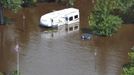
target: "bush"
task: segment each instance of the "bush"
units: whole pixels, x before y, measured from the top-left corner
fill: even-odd
[[[95,34],[100,35],[107,36],[111,36],[112,34],[113,33],[117,31],[121,26],[122,21],[121,18],[117,17],[119,16],[114,16],[109,14],[109,15],[102,14],[98,12],[95,13],[97,14],[93,14],[90,16],[90,20],[89,23],[91,27],[91,28]]]
[[[133,63],[134,65],[134,50],[132,49],[128,54],[129,58],[130,56],[131,63]]]
[[[134,75],[134,65],[132,64],[125,64],[127,65],[123,67],[123,71],[122,75]]]
[[[126,12],[130,6],[131,7],[134,3],[134,0],[128,0],[130,1],[124,0],[96,0],[96,3],[94,9],[91,13],[89,17],[89,24],[91,27],[92,31],[96,34],[106,36],[110,36],[120,28],[122,23],[122,19],[119,17],[112,14],[114,12],[116,11],[114,10],[120,10],[118,11]]]
[[[122,75],[134,75],[134,48],[132,48],[132,49],[128,54],[128,55],[130,58],[130,63],[123,65],[123,71]]]

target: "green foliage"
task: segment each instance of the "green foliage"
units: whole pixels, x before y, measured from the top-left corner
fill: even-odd
[[[17,70],[14,71],[10,74],[13,75],[20,75],[20,71],[19,74]]]
[[[127,12],[120,14],[120,15],[122,18],[125,24],[126,23],[127,24],[134,23],[134,5],[128,9],[127,8]]]
[[[1,2],[5,8],[7,8],[11,9],[16,12],[17,10],[21,8],[22,0],[2,0]]]
[[[118,9],[123,10],[121,11],[127,12],[129,8],[133,5],[134,5],[134,0],[117,0],[118,2]]]
[[[122,19],[119,17],[112,14],[110,14],[116,10],[120,10],[124,12],[126,12],[128,8],[132,6],[134,4],[134,0],[128,0],[130,1],[124,0],[96,0],[96,4],[93,11],[91,13],[89,17],[89,24],[91,27],[91,28],[95,34],[106,36],[110,36],[120,28],[122,23]]]
[[[74,4],[76,0],[68,0],[67,2],[67,6],[71,7],[75,5]]]
[[[128,55],[130,58],[130,63],[123,65],[123,71],[122,75],[134,75],[134,49],[132,47],[132,49],[128,54]]]
[[[134,65],[134,50],[132,49],[128,54],[129,58],[130,56],[131,63],[133,63]]]
[[[132,64],[127,64],[123,67],[123,71],[122,75],[134,75],[134,65]]]
[[[74,4],[75,0],[69,0],[69,4],[72,6],[74,6]]]
[[[2,71],[1,73],[0,71],[0,75],[3,75]]]
[[[36,0],[2,0],[1,2],[4,7],[7,8],[11,9],[15,12],[16,12],[20,9],[22,4],[25,3],[29,5],[33,5],[38,1]]]
[[[115,10],[113,9],[118,9],[125,12],[133,5],[134,5],[134,0],[96,0],[95,10],[99,11],[98,10],[100,11],[109,12],[111,12]]]
[[[130,49],[133,51],[134,51],[134,46]]]
[[[36,5],[34,4],[38,1],[36,0],[23,0],[23,4],[29,6]]]
[[[97,34],[97,35],[110,36],[112,35],[112,33],[117,31],[120,27],[122,22],[121,18],[120,18],[117,16],[109,15],[111,14],[106,15],[102,13],[102,14],[98,12],[95,13],[97,14],[92,14],[90,17],[90,22],[89,20],[90,23],[89,24],[91,25],[91,29],[95,31],[93,32]]]

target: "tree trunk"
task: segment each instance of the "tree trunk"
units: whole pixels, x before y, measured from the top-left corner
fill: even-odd
[[[3,7],[1,3],[0,4],[0,25],[3,25],[4,23],[4,18],[3,11]]]

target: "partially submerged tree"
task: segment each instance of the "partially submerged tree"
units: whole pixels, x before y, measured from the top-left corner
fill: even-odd
[[[115,10],[118,11],[125,12],[123,13],[127,12],[128,8],[130,8],[133,4],[134,6],[134,0],[96,0],[96,3],[94,8],[89,17],[89,24],[94,33],[100,35],[107,36],[111,36],[113,32],[116,32],[120,27],[122,23],[122,19],[118,16],[112,13],[115,12],[116,14]]]

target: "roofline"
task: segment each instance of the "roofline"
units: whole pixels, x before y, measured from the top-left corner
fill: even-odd
[[[64,16],[70,14],[70,13],[74,13],[75,11],[79,12],[79,9],[76,8],[66,8],[66,9],[58,10],[58,11],[53,11],[53,12],[48,13],[44,15],[42,17],[44,16],[44,17],[47,16],[48,18],[54,18],[54,17],[58,17],[59,15],[64,15]],[[63,14],[63,12],[69,11],[69,10],[73,10],[72,11],[64,14]],[[56,14],[56,16],[52,16],[53,14]],[[58,13],[60,14],[58,15]],[[61,13],[62,13],[62,14]],[[50,15],[50,16],[49,15]]]

